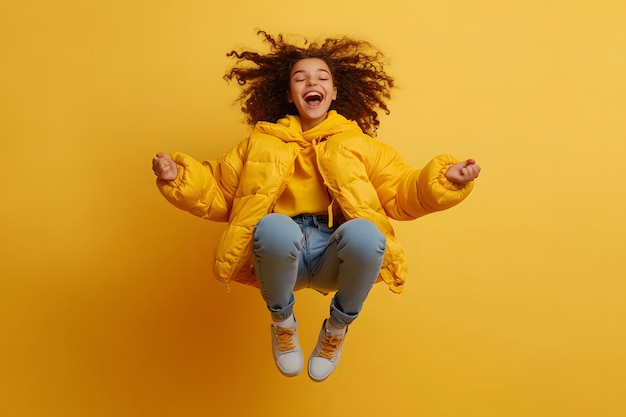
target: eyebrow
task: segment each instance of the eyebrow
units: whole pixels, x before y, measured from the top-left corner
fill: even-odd
[[[329,71],[323,68],[319,68],[315,71],[317,72],[321,72],[320,71],[327,73],[329,75],[331,75]],[[304,73],[307,71],[303,70],[297,70],[299,71],[295,71],[291,76],[292,77],[300,73]]]

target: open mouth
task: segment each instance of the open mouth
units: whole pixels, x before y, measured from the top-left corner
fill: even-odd
[[[323,95],[321,93],[312,91],[314,92],[305,93],[304,99],[307,104],[313,107],[316,107],[320,105],[323,99]]]

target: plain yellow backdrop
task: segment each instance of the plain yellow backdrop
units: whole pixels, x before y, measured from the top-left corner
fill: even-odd
[[[596,417],[626,417],[626,181],[626,4],[622,0],[390,1],[293,2],[269,0],[263,2],[27,0],[0,5],[0,237],[0,415],[8,417],[73,416],[253,416]],[[391,103],[392,115],[383,117],[379,138],[398,149],[417,168],[440,152],[476,158],[484,169],[474,192],[460,207],[396,226],[409,257],[410,276],[404,294],[396,295],[377,285],[348,337],[340,367],[328,381],[316,385],[304,375],[288,380],[277,372],[271,358],[268,315],[256,290],[236,285],[229,294],[211,275],[211,252],[223,225],[201,221],[168,205],[156,190],[149,162],[154,152],[181,150],[201,159],[217,157],[248,133],[234,99],[238,90],[221,79],[231,63],[224,53],[244,46],[264,50],[254,28],[314,38],[343,34],[368,39],[385,51],[398,86]],[[312,350],[330,298],[303,290],[296,304],[303,349]]]

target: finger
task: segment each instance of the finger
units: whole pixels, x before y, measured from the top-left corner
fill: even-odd
[[[161,173],[167,170],[168,169],[168,165],[163,162],[163,160],[159,160],[156,164],[155,169],[157,172]]]

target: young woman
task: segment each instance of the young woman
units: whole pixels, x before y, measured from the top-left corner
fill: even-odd
[[[156,154],[152,163],[159,190],[176,207],[208,220],[229,222],[216,250],[215,273],[227,286],[233,281],[258,287],[271,315],[272,352],[278,369],[286,376],[297,376],[304,367],[304,358],[298,340],[298,327],[293,313],[296,291],[307,287],[322,293],[332,293],[329,317],[323,321],[318,341],[308,361],[308,375],[315,381],[324,381],[338,365],[348,327],[357,317],[374,283],[384,281],[394,293],[401,293],[407,273],[406,259],[400,243],[396,240],[390,220],[411,220],[429,213],[449,208],[467,198],[481,169],[472,159],[459,161],[448,155],[439,155],[420,170],[407,165],[393,148],[373,138],[379,124],[377,110],[386,111],[393,80],[384,70],[381,53],[366,42],[343,37],[297,46],[259,30],[271,49],[265,54],[249,51],[228,53],[238,61],[225,78],[241,85],[242,110],[253,130],[248,137],[218,159],[200,162],[182,153]]]

